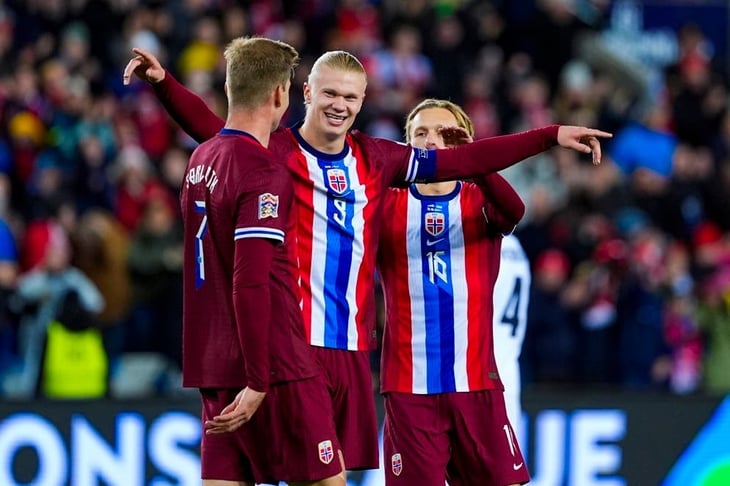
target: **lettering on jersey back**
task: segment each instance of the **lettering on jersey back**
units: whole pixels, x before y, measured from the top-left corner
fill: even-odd
[[[186,182],[190,185],[196,185],[194,184],[204,183],[211,194],[219,181],[218,177],[215,171],[211,166],[203,165],[199,165],[191,168],[185,178]]]

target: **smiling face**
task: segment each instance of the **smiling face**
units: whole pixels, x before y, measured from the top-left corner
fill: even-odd
[[[309,80],[304,86],[304,97],[307,109],[304,123],[300,132],[307,142],[319,150],[326,152],[337,152],[343,149],[346,132],[352,127],[357,115],[360,111],[365,97],[365,91],[367,82],[365,74],[360,72],[336,68],[326,65],[321,65],[315,67],[310,75]]]

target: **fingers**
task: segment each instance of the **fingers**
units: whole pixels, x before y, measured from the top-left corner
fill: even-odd
[[[224,415],[220,415],[212,419],[205,422],[205,430],[206,434],[216,434],[230,432],[235,430],[250,420],[252,414],[250,414],[245,411],[235,411]]]
[[[212,435],[232,432],[236,430],[250,420],[250,418],[243,416],[239,416],[233,421],[229,423],[220,424],[216,423],[206,423],[205,432],[208,435]]]
[[[613,134],[611,133],[596,129],[583,127],[570,127],[576,130],[572,131],[574,135],[580,138],[596,137],[597,138],[612,138]]]
[[[588,135],[590,136],[604,138],[612,138],[613,134],[612,133],[599,130],[595,129],[589,129],[590,134],[589,132]]]
[[[590,144],[592,155],[592,161],[593,165],[598,165],[601,163],[601,159],[602,155],[600,142],[595,138],[591,138],[588,142]]]
[[[460,145],[473,142],[472,138],[467,131],[467,130],[462,127],[456,126],[447,126],[439,128],[440,135],[444,138],[444,143],[448,146]]]
[[[148,71],[151,68],[159,70],[161,68],[157,60],[152,53],[140,48],[135,47],[131,49],[135,56],[128,63],[124,70],[123,77],[123,84],[126,85],[130,84],[132,75],[136,72],[141,79],[144,79],[149,82],[156,82],[160,81],[159,76],[155,73],[153,76],[149,71],[143,74],[137,71],[140,66],[145,66]]]
[[[123,73],[123,85],[129,85],[131,78],[132,73],[142,64],[143,58],[139,56],[136,56],[129,61],[126,66]]]
[[[132,51],[136,54],[144,58],[149,59],[151,55],[152,54],[142,48],[134,47],[133,46]]]

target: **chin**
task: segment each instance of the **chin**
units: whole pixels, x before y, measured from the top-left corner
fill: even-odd
[[[344,127],[328,127],[325,131],[325,133],[333,138],[338,138],[336,137],[344,136],[347,132],[347,128],[343,126]]]

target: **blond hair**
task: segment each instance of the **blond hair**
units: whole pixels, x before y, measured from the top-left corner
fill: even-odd
[[[472,121],[462,108],[458,105],[448,100],[428,98],[422,101],[415,107],[411,111],[407,116],[405,128],[405,137],[407,142],[411,143],[411,131],[413,120],[420,111],[427,109],[434,109],[439,108],[448,110],[455,116],[458,126],[465,129],[472,138],[474,134],[474,129]]]
[[[226,62],[226,82],[228,89],[229,104],[233,106],[250,107],[257,107],[265,102],[277,85],[284,85],[293,78],[293,71],[299,61],[299,55],[295,48],[283,42],[261,37],[240,37],[231,41],[226,48],[224,54]]]
[[[332,69],[351,72],[359,73],[366,77],[366,70],[356,56],[348,52],[340,50],[335,51],[328,51],[321,55],[313,64],[309,77],[310,80],[317,73],[322,66],[326,66]]]

